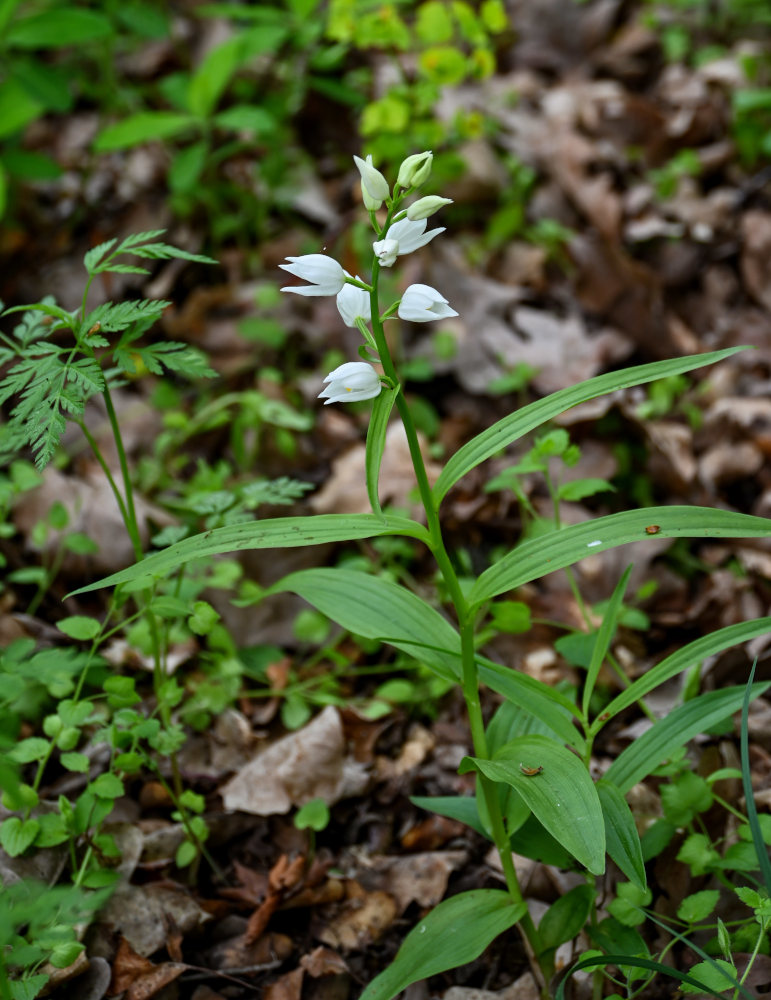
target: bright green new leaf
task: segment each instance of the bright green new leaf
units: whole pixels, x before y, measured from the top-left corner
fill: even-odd
[[[771,519],[710,508],[690,506],[667,506],[625,511],[569,526],[521,544],[482,573],[472,588],[468,598],[471,606],[478,606],[493,597],[608,549],[647,538],[705,537],[710,538],[771,536]]]
[[[475,960],[495,938],[522,918],[526,911],[526,903],[513,903],[509,894],[501,890],[479,889],[462,893],[440,903],[408,934],[391,965],[373,980],[361,995],[360,1000],[390,1000],[412,983]]]
[[[172,138],[190,130],[195,124],[195,118],[190,115],[161,110],[138,112],[104,129],[94,142],[95,152],[100,153],[129,148],[147,142]]]
[[[384,519],[372,514],[330,514],[305,517],[288,517],[234,524],[214,529],[185,539],[159,552],[151,554],[137,564],[74,592],[78,594],[108,586],[112,587],[142,577],[154,576],[161,578],[189,562],[214,555],[242,550],[287,547],[297,547],[385,535],[403,535],[426,541],[428,537],[426,529],[416,521],[391,515]]]
[[[0,844],[7,854],[13,857],[19,856],[33,843],[40,827],[39,822],[35,819],[22,820],[19,816],[11,816],[4,820],[0,827]]]
[[[622,794],[613,783],[603,778],[596,785],[604,817],[608,853],[627,878],[642,889],[648,888],[640,838],[630,809]]]
[[[489,427],[457,451],[448,461],[433,488],[434,502],[438,506],[450,488],[472,469],[527,433],[576,405],[601,395],[712,364],[744,348],[731,348],[701,355],[667,360],[629,368],[599,376],[561,390],[521,408]]]
[[[12,78],[4,80],[0,89],[0,139],[5,138],[20,130],[31,121],[35,119],[44,111],[40,102],[32,97],[20,83]]]
[[[391,389],[387,388],[381,389],[379,395],[374,398],[366,442],[366,456],[365,461],[367,492],[373,512],[378,515],[383,516],[378,493],[378,484],[380,468],[385,445],[388,421],[399,387]]]
[[[677,910],[677,915],[679,919],[691,924],[704,920],[711,915],[715,908],[720,896],[719,890],[704,890],[692,894],[684,898]]]
[[[66,635],[73,639],[82,640],[94,639],[100,632],[101,626],[100,622],[96,619],[86,616],[81,616],[77,615],[64,618],[57,623],[57,628]]]
[[[597,791],[582,761],[558,742],[540,734],[516,737],[497,752],[493,760],[466,757],[459,770],[463,773],[474,768],[492,780],[505,782],[516,790],[546,829],[562,846],[593,874],[602,874],[605,869],[605,825]]]
[[[744,688],[734,687],[705,693],[673,710],[664,718],[658,721],[624,750],[611,765],[605,775],[606,779],[613,782],[624,795],[633,785],[645,777],[673,752],[686,744],[690,739],[729,716],[741,708],[744,695]],[[753,684],[752,697],[757,697],[770,687],[768,682]]]
[[[699,983],[699,987],[687,981],[681,982],[680,989],[684,994],[699,994],[704,992],[704,987],[723,993],[729,989],[735,989],[738,984],[738,975],[736,967],[723,959],[718,958],[711,961],[699,962],[690,969],[690,975]]]

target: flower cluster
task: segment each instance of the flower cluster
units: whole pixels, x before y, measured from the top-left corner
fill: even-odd
[[[373,244],[373,272],[380,267],[392,267],[398,258],[424,246],[445,230],[441,227],[427,231],[427,219],[451,200],[437,196],[424,196],[401,210],[401,200],[424,183],[430,173],[433,155],[429,151],[407,157],[400,167],[393,195],[383,174],[373,166],[371,154],[365,159],[353,157],[361,177],[362,200],[369,212],[377,237]],[[370,286],[357,275],[354,279],[335,259],[323,254],[310,254],[291,258],[279,267],[309,284],[285,286],[281,291],[307,296],[335,295],[339,313],[347,326],[361,329],[371,348],[377,345],[379,337],[370,335],[364,324],[371,324],[380,335],[382,345],[382,321],[397,312],[399,317],[409,322],[426,322],[458,316],[446,300],[436,289],[424,284],[412,284],[404,292],[402,298],[381,316],[373,316],[373,304],[377,307],[377,278],[375,272]],[[325,387],[320,396],[327,403],[368,399],[378,395],[382,386],[380,376],[368,362],[348,362],[338,367],[324,379]],[[375,215],[386,202],[387,218],[383,227],[378,225]]]

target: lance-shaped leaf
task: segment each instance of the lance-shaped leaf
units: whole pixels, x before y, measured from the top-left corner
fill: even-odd
[[[587,674],[582,699],[582,709],[584,717],[588,719],[590,699],[601,667],[604,661],[616,630],[617,622],[633,565],[629,565],[615,589],[607,606],[600,628],[597,633]]]
[[[732,646],[752,639],[771,631],[771,617],[764,617],[753,621],[736,623],[701,637],[682,647],[648,670],[608,704],[602,712],[602,721],[596,719],[592,725],[592,734],[598,731],[607,720],[618,714],[658,686],[689,667]]]
[[[630,808],[616,785],[606,779],[601,779],[596,785],[605,821],[607,849],[609,855],[631,882],[643,889],[647,888],[646,876],[640,839]]]
[[[669,756],[696,735],[708,729],[742,708],[745,691],[744,687],[732,687],[702,694],[675,709],[639,737],[617,757],[605,774],[605,778],[615,784],[623,794],[655,769]],[[752,698],[759,696],[769,687],[769,682],[757,683],[752,686]]]
[[[459,769],[461,773],[475,769],[494,781],[502,781],[514,787],[547,831],[582,865],[595,875],[603,874],[605,867],[605,825],[597,791],[582,761],[559,743],[539,733],[516,738],[501,748],[492,760],[465,758]]]
[[[372,514],[330,514],[305,517],[288,517],[242,523],[218,528],[187,538],[145,558],[138,563],[74,592],[78,594],[108,586],[114,586],[147,576],[161,578],[189,562],[197,559],[235,551],[281,547],[297,547],[394,534],[403,535],[426,541],[429,535],[422,525],[410,519],[390,515],[385,519]]]
[[[455,628],[432,607],[409,590],[388,580],[357,571],[340,568],[313,568],[288,575],[270,588],[269,593],[288,591],[296,593],[345,629],[371,639],[382,639],[387,632],[385,641],[419,659],[444,678],[458,680],[460,675],[460,638]]]
[[[771,520],[764,518],[717,509],[691,506],[668,506],[626,511],[575,524],[523,543],[483,572],[472,588],[468,598],[470,605],[478,606],[493,597],[608,549],[647,538],[704,537],[714,538],[737,537],[771,537]]]
[[[695,356],[665,360],[601,375],[558,391],[518,410],[497,422],[475,437],[460,449],[448,460],[433,489],[433,497],[437,507],[452,486],[473,468],[532,430],[578,404],[604,394],[699,368],[719,361],[744,348],[737,347]]]
[[[522,918],[526,911],[526,903],[514,903],[507,892],[491,889],[478,889],[462,893],[440,903],[407,935],[393,962],[369,984],[361,995],[360,1000],[390,1000],[411,984],[476,959],[495,938]]]
[[[386,440],[386,435],[389,418],[399,387],[391,389],[383,388],[378,396],[374,400],[367,434],[365,463],[367,491],[373,512],[378,515],[382,515],[378,489],[379,474]]]

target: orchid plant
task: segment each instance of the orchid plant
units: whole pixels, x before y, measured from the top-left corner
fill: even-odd
[[[354,158],[360,174],[362,199],[374,231],[368,280],[351,274],[325,253],[288,258],[282,269],[305,283],[288,285],[282,291],[305,296],[335,296],[343,323],[362,332],[361,360],[349,360],[327,375],[320,396],[327,404],[373,399],[366,446],[366,478],[372,513],[279,518],[224,526],[182,541],[78,592],[127,583],[150,586],[187,562],[238,549],[301,546],[398,534],[423,542],[434,556],[452,606],[450,616],[398,583],[345,567],[305,569],[286,576],[256,600],[284,591],[294,592],[350,632],[397,647],[463,690],[473,749],[459,769],[476,775],[476,796],[413,800],[421,806],[465,822],[496,846],[506,889],[477,889],[459,893],[439,904],[410,932],[392,964],[366,987],[362,1000],[389,1000],[412,983],[475,959],[499,934],[516,925],[543,997],[550,996],[557,948],[584,930],[599,953],[624,954],[625,938],[597,913],[597,885],[609,856],[632,884],[645,893],[646,875],[640,840],[626,797],[630,789],[691,738],[740,709],[746,692],[742,686],[699,694],[656,722],[619,755],[599,781],[588,771],[596,738],[608,721],[682,671],[732,645],[771,631],[771,617],[730,626],[687,644],[626,686],[598,715],[592,710],[592,693],[618,625],[631,566],[616,586],[596,633],[580,696],[573,698],[479,651],[478,634],[494,630],[496,599],[530,582],[611,548],[651,537],[769,537],[771,524],[767,519],[711,508],[670,506],[621,512],[569,526],[555,526],[551,534],[521,542],[469,582],[463,581],[443,533],[439,507],[453,486],[473,468],[577,404],[601,395],[719,362],[741,348],[651,363],[601,375],[521,407],[477,435],[451,456],[435,482],[429,480],[415,425],[384,328],[389,321],[430,322],[458,315],[441,292],[426,284],[411,284],[397,301],[381,312],[378,287],[381,271],[440,236],[442,228],[427,230],[427,220],[450,201],[437,195],[413,198],[431,174],[432,152],[421,152],[403,161],[393,190],[370,158]],[[382,510],[377,490],[389,419],[394,406],[405,430],[426,523]],[[516,853],[585,872],[585,881],[556,903],[535,926],[513,864]],[[501,703],[490,719],[483,715],[482,684],[495,691]],[[760,682],[750,687],[753,698],[769,686]],[[628,960],[650,963],[651,956]]]

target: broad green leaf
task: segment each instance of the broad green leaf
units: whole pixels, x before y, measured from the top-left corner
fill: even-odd
[[[701,355],[667,360],[629,368],[599,376],[561,390],[518,410],[492,425],[461,448],[448,460],[433,489],[434,501],[438,507],[450,488],[472,469],[527,433],[576,405],[601,395],[713,364],[744,348],[731,348]]]
[[[560,945],[571,940],[579,934],[587,920],[594,900],[594,887],[584,883],[575,887],[553,903],[542,917],[538,927],[540,954],[556,949]]]
[[[10,816],[0,826],[0,845],[10,857],[16,857],[23,853],[34,841],[40,827],[38,820],[34,819],[23,820],[16,816]]]
[[[603,712],[604,722],[618,714],[658,686],[689,667],[733,645],[744,642],[771,631],[771,617],[766,617],[751,621],[738,623],[715,631],[688,644],[667,657],[640,677],[608,704]],[[592,727],[593,732],[601,727],[596,719]]]
[[[742,708],[744,688],[732,687],[702,694],[675,709],[639,737],[618,756],[605,774],[606,779],[613,782],[623,794],[657,767],[665,759],[695,736]],[[768,682],[753,684],[752,697],[757,697],[770,687]]]
[[[459,770],[463,773],[473,767],[492,780],[505,782],[515,788],[541,823],[562,846],[593,874],[603,874],[605,867],[605,831],[602,811],[596,789],[583,762],[559,743],[540,734],[516,737],[502,748],[492,760],[466,757]],[[529,777],[523,769],[543,769]]]
[[[269,593],[289,591],[297,594],[347,630],[371,639],[379,639],[406,651],[445,678],[458,680],[460,675],[460,640],[456,629],[434,609],[419,597],[398,584],[354,570],[315,568],[288,575],[270,588]],[[375,515],[358,515],[368,517],[377,522]]]
[[[616,630],[617,622],[633,565],[629,565],[615,588],[607,607],[593,647],[591,659],[588,669],[582,697],[582,709],[585,719],[588,719],[590,701],[599,672],[607,653]]]
[[[28,49],[53,48],[75,45],[107,37],[112,34],[112,26],[108,17],[96,11],[73,7],[50,7],[45,11],[14,22],[8,29],[5,36],[5,43],[11,46]]]
[[[114,586],[147,576],[162,577],[193,560],[235,551],[283,547],[298,547],[393,534],[403,535],[425,541],[429,538],[426,530],[419,522],[389,514],[385,519],[372,514],[330,514],[305,517],[291,517],[254,521],[221,527],[185,539],[159,552],[151,554],[138,563],[73,593],[82,593],[108,586]]]
[[[101,631],[101,625],[98,620],[87,616],[81,616],[77,615],[64,618],[57,623],[57,628],[66,635],[73,639],[82,640],[93,639]]]
[[[479,889],[462,893],[440,903],[407,935],[393,962],[369,984],[361,995],[360,1000],[389,1000],[413,983],[476,959],[497,936],[520,920],[526,912],[526,903],[515,904],[506,891],[490,889]]]
[[[385,445],[388,421],[399,387],[391,389],[384,387],[374,401],[369,424],[366,442],[366,457],[365,461],[367,490],[373,513],[383,516],[378,493],[378,484],[380,468]]]
[[[718,902],[720,895],[719,890],[702,890],[686,897],[681,903],[677,910],[677,917],[687,923],[696,923],[704,920],[712,914]]]
[[[195,119],[190,115],[167,111],[143,111],[132,115],[104,129],[97,137],[94,143],[94,150],[99,153],[128,148],[147,142],[166,139],[179,135],[190,130],[195,124]]]
[[[479,606],[491,598],[608,549],[647,538],[706,537],[710,538],[771,536],[771,519],[710,508],[690,506],[667,506],[625,511],[569,526],[521,544],[480,575],[467,598],[471,606]]]
[[[644,890],[647,886],[647,881],[640,839],[631,811],[625,799],[615,784],[603,777],[596,786],[604,817],[607,848],[608,854],[630,881]]]

